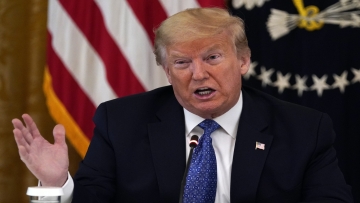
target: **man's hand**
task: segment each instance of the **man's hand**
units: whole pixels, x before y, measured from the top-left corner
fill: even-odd
[[[59,124],[54,127],[53,132],[55,143],[53,144],[50,143],[42,137],[34,121],[28,114],[24,114],[22,117],[26,125],[25,127],[19,119],[13,119],[12,122],[14,126],[13,132],[18,148],[21,160],[25,163],[28,168],[41,182],[42,186],[56,186],[61,187],[66,182],[67,178],[69,164],[68,149],[65,140],[65,130],[63,126]]]

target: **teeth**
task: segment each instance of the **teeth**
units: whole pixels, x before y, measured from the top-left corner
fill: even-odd
[[[212,92],[209,90],[205,91],[198,92],[198,94],[203,95],[210,94]]]
[[[214,90],[210,88],[206,87],[201,87],[203,88],[198,88],[196,91],[197,94],[200,95],[206,95],[211,94]]]

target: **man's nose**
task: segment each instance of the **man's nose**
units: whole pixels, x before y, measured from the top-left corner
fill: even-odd
[[[209,73],[207,71],[205,64],[201,63],[203,62],[198,62],[194,61],[191,66],[193,67],[191,67],[192,75],[192,79],[195,80],[203,80],[208,78],[209,77]]]

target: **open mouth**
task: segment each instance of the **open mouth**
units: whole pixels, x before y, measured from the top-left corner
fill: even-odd
[[[216,90],[214,90],[210,88],[200,88],[196,90],[195,93],[197,95],[201,96],[205,96],[209,95],[215,91]]]

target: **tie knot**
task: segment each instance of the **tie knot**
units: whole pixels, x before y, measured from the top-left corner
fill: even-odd
[[[209,135],[213,132],[220,127],[218,123],[216,121],[209,119],[207,119],[203,121],[199,124],[197,125],[200,127],[204,130],[204,134],[208,134]]]

